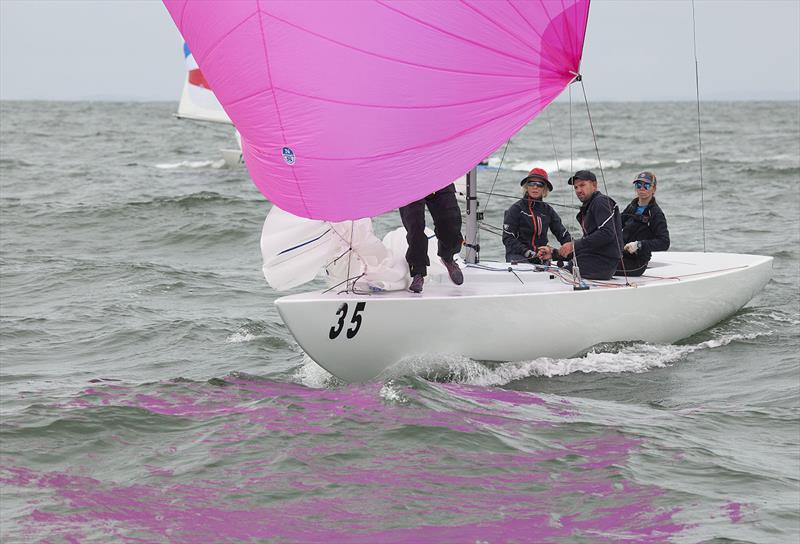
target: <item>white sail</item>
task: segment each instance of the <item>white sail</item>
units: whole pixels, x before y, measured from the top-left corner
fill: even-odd
[[[184,51],[187,73],[176,117],[196,120],[232,124],[231,120],[208,85],[187,45],[184,43]]]
[[[273,206],[266,219],[262,229],[261,246],[263,262],[262,271],[270,286],[278,290],[287,290],[311,281],[324,271],[330,285],[344,284],[349,279],[358,278],[348,287],[357,291],[377,292],[403,290],[408,287],[409,279],[408,266],[404,256],[407,249],[406,232],[402,227],[390,232],[381,240],[373,232],[371,219],[367,218],[354,221],[333,222],[319,221],[298,217]],[[437,245],[433,232],[426,228],[430,240],[428,250],[431,266],[428,271],[429,281],[437,282],[447,273],[436,255]]]

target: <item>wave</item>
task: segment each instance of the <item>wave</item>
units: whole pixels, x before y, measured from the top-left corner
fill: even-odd
[[[589,170],[598,168],[598,161],[593,158],[583,158],[579,157],[571,161],[567,160],[521,161],[513,163],[507,166],[508,169],[527,173],[532,169],[537,167],[542,168],[551,173],[558,172],[570,173],[580,170]],[[604,170],[621,168],[622,162],[614,159],[606,159],[601,161],[602,166]],[[489,166],[500,167],[500,159],[492,156],[489,160]]]
[[[16,168],[21,167],[19,168],[34,166],[32,164],[20,159],[15,159],[11,158],[11,159],[4,158],[0,160],[0,168]]]
[[[277,348],[287,348],[290,344],[280,337],[276,325],[265,322],[249,321],[241,326],[234,332],[228,335],[224,343],[233,344],[247,343],[255,341],[263,341],[272,347]]]
[[[161,169],[178,169],[182,168],[195,169],[205,168],[220,169],[225,166],[225,159],[220,159],[218,160],[211,160],[189,161],[186,160],[175,163],[163,163],[155,164],[154,167]]]
[[[217,203],[237,203],[252,202],[256,200],[246,199],[229,195],[225,195],[212,191],[201,191],[183,196],[156,197],[150,200],[127,202],[124,206],[169,206],[176,205],[182,207],[191,207],[199,205],[205,205]],[[263,201],[259,199],[258,202]]]

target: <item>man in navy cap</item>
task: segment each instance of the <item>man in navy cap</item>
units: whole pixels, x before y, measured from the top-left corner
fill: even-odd
[[[568,242],[559,247],[558,254],[564,258],[571,258],[573,253],[582,278],[604,280],[611,279],[618,267],[622,256],[623,240],[620,214],[615,201],[597,190],[597,178],[591,171],[581,170],[569,178],[568,184],[573,185],[577,197],[582,203],[577,219],[582,229],[583,237],[572,242]],[[540,259],[549,259],[553,257],[554,250],[548,246],[539,250]]]

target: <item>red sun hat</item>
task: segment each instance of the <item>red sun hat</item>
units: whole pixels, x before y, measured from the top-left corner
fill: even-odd
[[[553,186],[550,181],[547,173],[544,169],[536,167],[532,169],[529,173],[520,183],[521,187],[529,181],[537,180],[545,182],[547,186],[549,191],[553,191]]]

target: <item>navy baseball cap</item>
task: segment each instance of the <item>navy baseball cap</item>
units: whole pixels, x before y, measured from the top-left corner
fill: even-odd
[[[597,178],[596,178],[595,174],[590,171],[586,170],[576,171],[576,173],[568,179],[568,184],[573,185],[575,180],[584,180],[588,181],[597,182]]]
[[[654,185],[656,184],[656,177],[654,173],[649,171],[641,171],[636,177],[633,182],[634,183],[638,181],[649,182]]]

